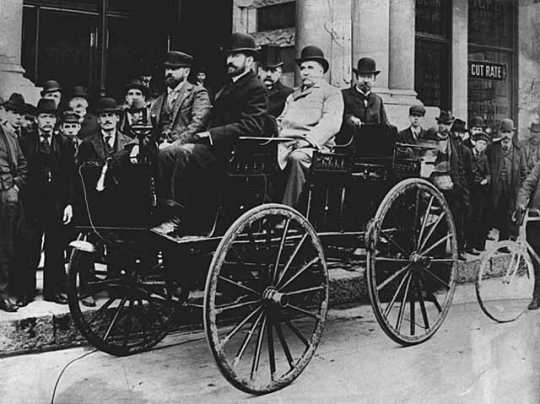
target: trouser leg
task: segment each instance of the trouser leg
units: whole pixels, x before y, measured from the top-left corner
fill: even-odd
[[[306,153],[300,150],[295,150],[288,155],[286,170],[287,179],[285,185],[284,193],[282,203],[289,206],[295,206],[297,203],[304,188],[306,181],[306,175],[311,163],[311,157]]]
[[[15,259],[15,235],[18,213],[18,203],[9,202],[6,197],[7,195],[5,191],[0,191],[0,294],[11,294],[14,292],[13,287],[10,282],[14,277],[15,272],[18,268],[14,268]]]
[[[527,241],[536,252],[540,255],[540,223],[529,223],[527,226]],[[535,259],[531,257],[535,274],[535,284],[534,289],[533,296],[540,299],[540,265]]]
[[[51,212],[51,216],[45,225],[45,241],[44,245],[45,257],[44,275],[43,292],[44,296],[51,296],[60,292],[65,292],[65,269],[63,255],[63,230],[60,218]]]
[[[20,276],[18,276],[18,293],[21,297],[25,296],[32,297],[35,295],[36,283],[36,271],[40,261],[41,255],[41,247],[43,232],[43,225],[41,219],[34,218],[30,219],[26,217],[23,224],[18,242],[17,253],[19,265]]]

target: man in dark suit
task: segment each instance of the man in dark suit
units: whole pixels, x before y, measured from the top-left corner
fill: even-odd
[[[401,143],[412,144],[416,144],[421,138],[425,137],[425,131],[422,127],[422,122],[425,115],[426,111],[423,105],[414,105],[409,108],[409,117],[410,125],[408,128],[404,129],[398,133],[397,137],[397,141]]]
[[[184,218],[191,218],[193,222],[205,222],[215,209],[220,184],[235,141],[241,136],[264,136],[264,123],[268,119],[266,90],[253,71],[255,56],[258,50],[252,37],[245,34],[233,33],[230,47],[227,51],[227,69],[230,80],[216,95],[214,107],[210,115],[210,130],[193,134],[191,143],[187,143],[181,148],[177,148],[174,173],[175,180],[173,188],[174,199],[185,204],[187,212]],[[179,227],[178,222],[173,220],[155,228],[155,232],[164,235],[177,234]],[[199,232],[207,223],[194,230]],[[187,224],[187,232],[192,231]],[[190,202],[185,200],[189,197]]]
[[[44,235],[45,264],[43,294],[45,300],[66,305],[64,262],[64,226],[72,220],[73,176],[75,171],[74,148],[71,140],[60,134],[54,132],[57,109],[53,100],[41,99],[38,104],[37,128],[33,131],[25,134],[21,140],[21,147],[28,162],[28,176],[26,185],[22,192],[22,198],[24,217],[20,255],[19,259],[22,264],[20,269],[19,298],[23,305],[32,300],[35,292],[35,272],[39,263],[41,251],[41,240]]]
[[[27,170],[27,164],[17,139],[16,134],[0,124],[0,310],[12,312],[16,311],[17,307],[15,299],[16,287],[13,283],[17,271],[15,247],[16,229],[20,214],[20,192],[26,180]]]
[[[7,129],[12,132],[16,135],[17,139],[20,139],[22,132],[22,123],[26,109],[24,97],[18,93],[13,93],[9,98],[3,105],[5,111],[5,116],[6,120],[4,124]]]
[[[354,130],[362,125],[379,124],[390,125],[385,111],[383,102],[380,96],[376,95],[372,90],[376,80],[376,76],[381,72],[376,69],[376,64],[373,59],[367,57],[359,59],[357,65],[357,69],[353,69],[356,79],[356,84],[352,87],[342,90],[344,101],[344,114],[342,130],[346,134],[354,133]]]
[[[492,176],[490,201],[491,199],[491,212],[490,216],[494,221],[493,226],[499,229],[499,240],[503,240],[508,239],[513,229],[512,216],[515,206],[516,197],[520,188],[522,182],[525,178],[527,169],[524,154],[514,135],[515,130],[513,121],[510,119],[503,119],[500,124],[499,134],[501,140],[493,144],[490,150],[489,157],[491,174]]]
[[[151,121],[150,109],[147,106],[146,102],[147,88],[139,79],[133,79],[128,82],[125,87],[125,101],[118,128],[121,132],[130,137],[135,137],[131,130],[132,125],[143,122],[150,125]]]
[[[276,118],[280,115],[283,110],[288,95],[294,91],[293,89],[282,84],[280,80],[282,73],[283,60],[282,62],[279,55],[280,46],[276,45],[267,45],[261,48],[261,54],[260,63],[258,71],[258,76],[265,86],[268,92],[268,100],[269,104],[268,113]]]
[[[70,110],[76,113],[79,118],[80,128],[78,135],[79,139],[83,139],[95,132],[98,128],[99,124],[98,124],[96,116],[88,111],[89,105],[87,90],[81,86],[74,86],[68,104]]]

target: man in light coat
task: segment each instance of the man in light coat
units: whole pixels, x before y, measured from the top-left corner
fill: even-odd
[[[314,46],[307,46],[302,50],[300,58],[296,60],[299,66],[302,80],[302,86],[296,89],[287,99],[283,112],[278,118],[280,136],[295,138],[293,141],[280,144],[278,152],[279,166],[286,171],[287,178],[282,202],[287,205],[292,206],[296,205],[305,185],[307,172],[310,166],[314,150],[330,151],[335,144],[334,138],[340,129],[342,123],[344,107],[343,98],[339,89],[332,86],[325,80],[324,75],[328,70],[329,64],[325,58],[322,50]]]

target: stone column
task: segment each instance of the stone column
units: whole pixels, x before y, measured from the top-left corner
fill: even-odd
[[[235,0],[233,3],[233,32],[250,33],[254,33],[257,29],[257,13],[252,1],[242,0]]]
[[[452,99],[452,111],[455,116],[467,122],[468,104],[468,0],[454,0],[452,3],[452,33],[451,44],[452,75],[451,79]]]
[[[30,80],[23,77],[24,70],[21,65],[22,22],[23,0],[0,0],[0,97],[7,98],[12,92],[18,92],[23,94],[27,102],[36,103],[40,96],[39,91]]]
[[[351,60],[351,21],[350,17],[351,5],[351,0],[296,0],[296,35],[295,39],[296,55],[300,54],[302,48],[308,45],[315,45],[322,49],[327,59],[330,63],[329,80],[334,86],[345,87],[350,84]]]
[[[415,53],[415,0],[390,0],[389,29],[389,88],[394,89],[414,91]]]

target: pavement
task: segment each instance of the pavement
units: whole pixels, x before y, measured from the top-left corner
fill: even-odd
[[[0,404],[33,404],[50,403],[54,385],[61,371],[70,361],[80,358],[68,367],[59,382],[54,404],[115,403],[145,404],[190,403],[420,403],[488,403],[535,404],[540,402],[540,312],[528,312],[513,323],[499,324],[488,319],[480,310],[475,300],[473,286],[465,284],[457,287],[454,303],[442,328],[427,342],[413,347],[401,347],[386,337],[374,319],[369,306],[365,305],[349,308],[337,308],[330,311],[321,343],[312,361],[296,381],[284,389],[265,396],[255,397],[234,389],[220,374],[201,331],[171,334],[152,351],[128,357],[118,358],[82,347],[37,354],[22,355],[0,359]]]

